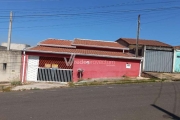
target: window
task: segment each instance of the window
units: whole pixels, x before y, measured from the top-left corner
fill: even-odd
[[[5,71],[7,67],[7,63],[3,63],[3,70]]]
[[[180,58],[180,56],[177,56],[177,58]]]

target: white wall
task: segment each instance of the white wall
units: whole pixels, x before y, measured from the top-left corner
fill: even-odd
[[[30,47],[30,45],[22,44],[11,43],[10,48],[12,50],[23,50],[25,48]],[[7,43],[2,43],[1,46],[7,47]]]

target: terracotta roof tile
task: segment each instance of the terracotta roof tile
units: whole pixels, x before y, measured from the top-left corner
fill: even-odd
[[[174,49],[179,49],[180,51],[180,45],[178,46],[174,46]]]
[[[39,45],[43,45],[44,44],[49,45],[53,45],[66,46],[71,46],[72,41],[70,40],[66,40],[52,39],[49,39],[45,40],[39,43]]]
[[[114,56],[119,57],[133,57],[134,55],[128,53],[118,52],[103,51],[97,50],[91,50],[81,49],[65,48],[54,47],[42,46],[38,46],[34,47],[26,50],[28,51],[32,51],[47,52],[52,52],[67,53],[81,54],[90,55],[96,55],[105,56],[109,56],[114,57],[112,56],[116,57]]]
[[[141,45],[154,46],[168,47],[172,47],[172,46],[162,42],[155,40],[151,40],[139,39],[138,44]],[[130,38],[121,38],[116,41],[121,40],[122,40],[128,43],[128,44],[135,45],[136,43],[136,39]]]
[[[73,43],[71,44],[77,46],[82,46],[97,47],[109,48],[120,49],[124,49],[122,48],[128,49],[128,48],[116,42],[111,42],[99,40],[94,40],[80,39],[75,39]]]

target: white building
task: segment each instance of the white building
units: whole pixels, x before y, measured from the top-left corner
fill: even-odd
[[[31,46],[26,44],[21,44],[11,43],[10,45],[10,49],[13,50],[24,50],[22,49],[26,48]],[[1,46],[7,47],[7,43],[2,43]]]

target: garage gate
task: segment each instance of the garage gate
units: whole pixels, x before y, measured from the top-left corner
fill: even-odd
[[[73,71],[72,68],[74,66],[66,66],[65,62],[63,58],[43,57],[35,56],[34,56],[28,56],[27,76],[27,81],[39,81],[56,82],[71,82],[72,80]],[[55,68],[52,66],[56,66]],[[47,67],[48,64],[48,69]]]
[[[145,61],[144,71],[147,72],[172,72],[173,64],[173,52],[171,51],[150,50],[146,50],[145,53],[145,59],[144,63]]]
[[[47,81],[62,82],[71,82],[72,80],[72,69],[54,69],[42,68],[38,68],[37,82],[38,81]]]

